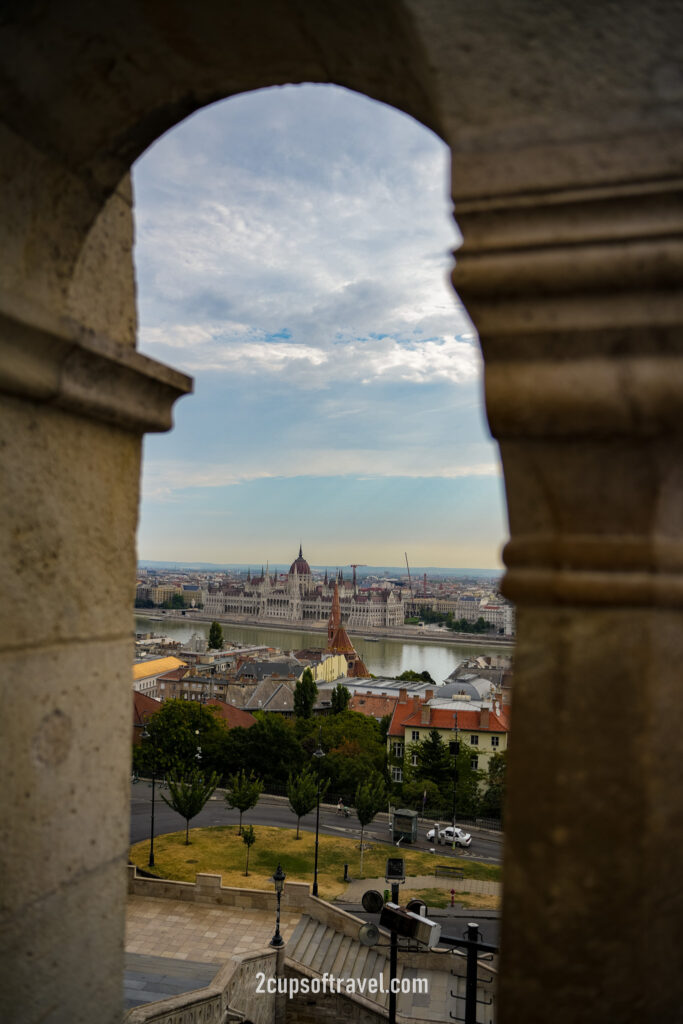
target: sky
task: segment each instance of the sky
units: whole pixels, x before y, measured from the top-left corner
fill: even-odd
[[[497,445],[490,438],[483,409],[481,361],[476,334],[449,281],[453,250],[460,244],[448,192],[448,148],[434,134],[403,113],[336,86],[303,85],[251,92],[204,108],[161,137],[137,162],[133,171],[140,351],[193,376],[195,392],[176,403],[174,430],[145,438],[138,550],[139,559],[244,563],[287,562],[296,556],[300,542],[311,564],[334,567],[348,564],[401,565],[406,551],[412,565],[498,569],[507,526]]]

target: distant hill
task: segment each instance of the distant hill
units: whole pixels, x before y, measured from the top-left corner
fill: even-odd
[[[260,571],[261,565],[253,563],[215,563],[143,560],[138,561],[138,568],[147,569],[209,572],[214,571]],[[501,569],[468,568],[455,568],[428,566],[411,566],[411,575],[415,578],[425,573],[429,576],[439,575],[463,578],[498,579],[504,574]],[[403,577],[407,575],[405,566],[375,566],[367,565],[358,570],[358,578],[377,575],[382,576]],[[268,566],[271,572],[285,572],[289,569],[291,562],[285,563],[272,563]],[[313,570],[323,572],[327,569],[332,571],[336,570],[337,566],[327,565],[318,566],[312,565]],[[342,566],[345,577],[350,577],[352,569]]]

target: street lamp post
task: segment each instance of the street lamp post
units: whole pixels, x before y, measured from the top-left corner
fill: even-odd
[[[389,1024],[396,1024],[397,1001],[395,987],[395,980],[397,976],[398,934],[397,929],[392,927],[390,937],[390,983],[389,1006]],[[385,881],[391,884],[392,904],[399,905],[399,884],[405,880],[405,873],[404,860],[400,858],[388,858],[386,868]]]
[[[459,752],[458,729],[458,723],[457,712],[454,712],[454,741],[450,743],[450,752],[454,759],[453,778],[453,799],[452,814],[453,836],[453,843],[452,847],[455,851],[456,841],[455,843],[456,811],[456,787],[458,776],[457,763],[457,759]]]
[[[314,859],[314,878],[312,890],[312,895],[318,897],[318,864],[319,842],[319,821],[320,799],[320,770],[321,760],[325,755],[322,749],[322,729],[320,726],[318,747],[312,756],[316,758],[317,766],[317,789],[316,812],[315,850]]]
[[[277,899],[276,926],[275,934],[271,940],[270,945],[277,948],[285,944],[280,932],[280,902],[286,876],[281,867],[280,863],[278,863],[276,871],[272,879],[274,884]]]
[[[201,764],[202,754],[202,750],[200,744],[199,745],[200,730],[196,728],[195,733],[197,740],[197,747],[195,756],[198,766],[202,765]]]
[[[154,831],[155,799],[156,771],[157,764],[156,751],[156,742],[145,727],[142,733],[142,739],[152,739],[153,756],[152,761],[152,790],[151,813],[150,836],[150,851],[148,863],[148,867],[154,867]]]

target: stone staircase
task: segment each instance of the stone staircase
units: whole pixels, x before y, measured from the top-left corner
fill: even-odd
[[[376,1004],[380,1010],[388,1010],[389,998],[389,961],[388,936],[383,932],[378,946],[366,947],[357,939],[311,917],[304,913],[287,944],[286,957],[295,969],[297,965],[321,977],[325,974],[339,979],[354,980],[357,994]],[[454,981],[448,970],[418,970],[401,964],[401,953],[399,948],[397,975],[399,980],[419,977],[427,979],[427,992],[399,993],[397,999],[397,1013],[406,1018],[433,1021],[449,1020],[449,1009],[453,1004],[450,993]],[[371,994],[366,982],[373,978],[378,980],[380,991]]]

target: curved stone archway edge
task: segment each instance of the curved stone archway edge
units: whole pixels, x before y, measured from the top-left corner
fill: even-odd
[[[518,605],[518,635],[506,845],[500,1021],[530,1024],[675,1019],[683,999],[678,961],[683,915],[679,852],[683,844],[680,672],[682,649],[681,267],[683,134],[680,129],[682,8],[678,2],[553,5],[524,0],[507,11],[493,0],[462,6],[435,0],[264,0],[258,6],[244,0],[123,0],[115,6],[66,0],[58,5],[11,5],[0,25],[3,76],[0,85],[0,345],[3,476],[1,561],[8,593],[0,662],[5,683],[3,777],[9,811],[1,818],[0,871],[4,882],[0,989],[8,1020],[119,1021],[127,835],[131,624],[141,433],[169,426],[173,400],[190,387],[187,379],[137,354],[129,166],[161,133],[199,107],[237,92],[292,82],[333,82],[398,107],[440,134],[453,153],[453,194],[463,242],[453,280],[480,334],[485,361],[488,418],[501,447],[510,521],[506,589]]]

